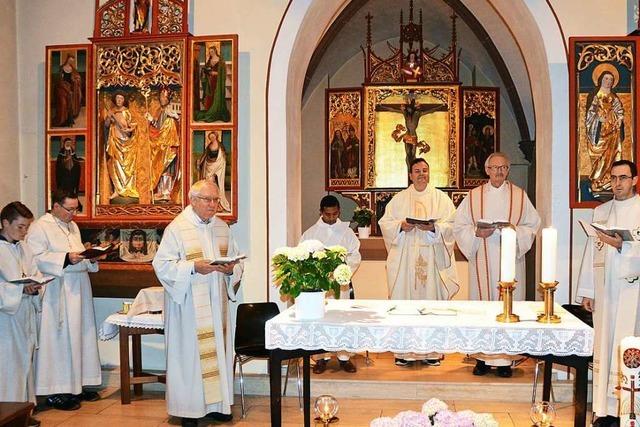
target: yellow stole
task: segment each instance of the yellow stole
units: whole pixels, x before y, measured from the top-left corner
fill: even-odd
[[[207,277],[195,273],[192,277],[191,281],[192,297],[195,309],[196,331],[198,343],[205,401],[206,405],[222,401],[222,397],[216,347],[216,338],[213,326],[213,313],[211,304],[210,285]],[[179,222],[179,228],[185,251],[187,260],[192,261],[200,260],[205,258],[201,242],[199,237],[202,232],[193,224],[188,219]],[[228,227],[215,226],[215,239],[213,247],[214,257],[218,257],[223,250],[226,254],[228,243]]]

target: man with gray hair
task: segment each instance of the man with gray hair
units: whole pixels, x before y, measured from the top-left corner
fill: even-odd
[[[165,337],[167,360],[167,386],[166,397],[168,414],[182,418],[182,426],[196,426],[199,418],[205,416],[213,420],[226,422],[232,420],[231,409],[233,402],[233,353],[228,300],[235,301],[235,292],[242,275],[243,267],[241,262],[230,262],[222,264],[212,264],[212,260],[227,256],[232,257],[239,253],[227,223],[216,217],[220,197],[218,188],[212,181],[202,180],[194,183],[189,192],[190,205],[167,226],[152,265],[165,290]]]
[[[506,180],[510,169],[510,159],[503,153],[495,152],[485,160],[485,171],[489,177],[488,182],[470,191],[457,209],[454,224],[454,234],[457,245],[469,261],[469,299],[495,301],[501,299],[498,284],[500,276],[500,228],[506,226],[514,228],[517,236],[516,257],[516,279],[518,283],[515,289],[514,300],[524,300],[526,286],[525,279],[525,255],[531,248],[540,224],[540,218],[524,190]],[[512,376],[511,366],[513,357],[505,355],[479,355],[476,366],[473,371],[474,375],[485,375],[490,370],[490,366],[496,366],[498,375],[502,377]],[[502,223],[498,225],[488,225],[497,222]]]

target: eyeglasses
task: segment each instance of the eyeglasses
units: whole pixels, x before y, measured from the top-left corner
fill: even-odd
[[[194,196],[201,200],[207,203],[218,203],[220,199],[219,197],[210,197]]]
[[[610,178],[612,182],[618,181],[623,182],[629,179],[633,179],[632,178],[631,176],[623,175],[617,176],[613,175],[612,174]]]
[[[69,208],[66,207],[62,205],[58,205],[66,211],[71,214],[74,214],[78,212],[80,208],[79,207]]]
[[[494,171],[506,171],[510,168],[509,167],[508,165],[505,165],[501,166],[487,166],[487,169]]]

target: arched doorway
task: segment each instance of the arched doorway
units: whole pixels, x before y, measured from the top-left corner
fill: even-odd
[[[307,66],[322,35],[349,2],[342,0],[291,0],[274,42],[267,85],[268,185],[268,255],[279,246],[295,243],[301,233],[301,118],[300,105]],[[568,179],[568,144],[559,144],[568,140],[568,104],[566,100],[568,80],[564,42],[553,12],[547,3],[530,6],[523,0],[489,0],[482,2],[463,2],[482,24],[497,15],[513,38],[525,60],[526,72],[535,78],[531,80],[535,118],[537,207],[545,225],[552,224],[560,230],[558,256],[569,260],[569,215],[568,200],[565,196]],[[567,264],[559,266],[558,281],[568,282],[569,270]],[[569,297],[568,286],[557,292],[561,302]],[[277,292],[268,292],[271,300],[277,296]]]

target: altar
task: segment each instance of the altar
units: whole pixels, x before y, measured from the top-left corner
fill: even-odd
[[[536,321],[536,314],[543,311],[543,302],[519,301],[514,303],[514,312],[520,315],[521,321],[517,323],[498,323],[494,317],[502,311],[502,301],[423,301],[327,300],[325,318],[311,321],[295,320],[293,306],[265,324],[265,345],[270,351],[271,422],[273,426],[281,426],[280,361],[292,357],[303,357],[304,376],[303,380],[305,425],[310,426],[310,355],[326,351],[379,352],[394,352],[489,353],[526,354],[558,363],[568,362],[576,366],[576,401],[575,426],[584,426],[586,417],[586,367],[593,350],[594,330],[558,305],[554,311],[562,317],[560,324],[544,324]],[[550,376],[545,375],[545,396],[549,390]]]

